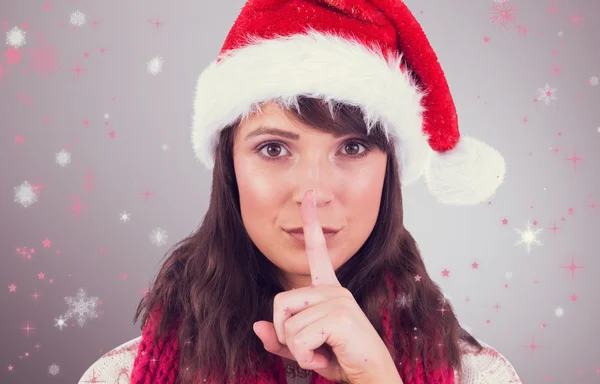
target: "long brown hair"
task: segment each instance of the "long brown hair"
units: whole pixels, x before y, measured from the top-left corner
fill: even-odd
[[[264,349],[262,343],[252,330],[252,324],[259,320],[272,321],[273,297],[283,290],[278,269],[259,250],[248,236],[241,218],[238,190],[233,163],[233,145],[240,119],[222,130],[216,152],[210,203],[201,225],[196,231],[173,246],[152,287],[139,304],[133,322],[144,312],[141,329],[145,326],[150,313],[157,307],[163,308],[155,341],[175,327],[181,349],[178,382],[182,384],[192,384],[200,371],[204,377],[217,377],[216,382],[235,382],[235,376],[250,377],[259,369],[269,370],[275,356]],[[410,361],[432,357],[434,361],[461,369],[461,360],[458,342],[461,338],[478,347],[483,348],[460,324],[438,285],[429,278],[415,240],[403,224],[403,207],[399,170],[392,137],[386,137],[379,124],[374,124],[367,135],[367,124],[358,106],[299,95],[294,104],[295,108],[282,104],[293,118],[322,131],[361,135],[367,144],[378,147],[387,153],[387,165],[378,218],[372,232],[360,249],[336,271],[337,278],[352,294],[381,337],[384,333],[380,311],[382,303],[387,303],[395,346],[390,352],[395,362],[399,361],[398,351],[408,356]],[[398,301],[390,303],[383,277],[386,273],[393,277],[398,290]],[[414,327],[418,327],[420,343],[413,343]]]

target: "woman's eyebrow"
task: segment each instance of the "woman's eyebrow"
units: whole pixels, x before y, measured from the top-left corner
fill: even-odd
[[[262,125],[256,129],[246,135],[246,140],[247,140],[253,137],[265,134],[269,134],[276,135],[289,139],[294,140],[299,140],[300,136],[298,134],[285,130],[278,128]],[[344,133],[335,133],[332,135],[337,138],[349,135]]]

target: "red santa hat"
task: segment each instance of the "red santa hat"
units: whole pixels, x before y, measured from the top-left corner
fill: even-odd
[[[191,140],[197,159],[211,171],[214,166],[215,150],[220,130],[241,118],[247,118],[258,104],[267,101],[277,101],[286,106],[294,105],[297,96],[304,95],[360,106],[369,130],[376,123],[380,123],[386,134],[395,137],[402,185],[408,185],[423,176],[430,192],[443,204],[462,205],[478,204],[492,196],[505,178],[505,161],[499,152],[478,139],[460,135],[456,109],[443,71],[437,57],[419,23],[404,3],[398,0],[248,0],[235,21],[216,60],[206,67],[199,76],[196,86]]]

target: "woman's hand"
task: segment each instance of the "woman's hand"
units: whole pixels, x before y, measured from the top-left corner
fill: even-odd
[[[350,292],[339,283],[329,256],[325,240],[317,214],[317,210],[312,201],[312,194],[309,190],[305,195],[301,208],[304,225],[304,238],[313,285],[309,287],[295,289],[277,294],[274,299],[273,323],[265,321],[256,322],[254,329],[267,351],[291,360],[296,360],[303,369],[313,370],[326,379],[340,383],[401,383],[400,377],[386,346]]]

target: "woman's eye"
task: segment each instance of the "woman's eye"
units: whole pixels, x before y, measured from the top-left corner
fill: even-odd
[[[261,145],[257,150],[266,160],[278,160],[284,157],[285,153],[281,153],[287,151],[283,143],[278,142],[274,142],[268,142]],[[351,140],[344,143],[341,150],[343,152],[345,152],[345,156],[354,159],[359,158],[365,156],[369,150],[369,147],[367,145],[355,140]],[[360,149],[361,145],[364,149],[361,153]]]
[[[278,157],[285,148],[280,144],[276,143],[268,143],[261,148],[261,151],[266,148],[266,151],[262,153],[268,157]]]

